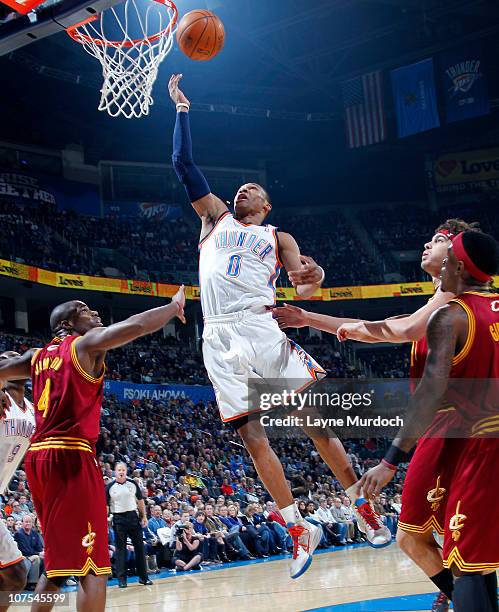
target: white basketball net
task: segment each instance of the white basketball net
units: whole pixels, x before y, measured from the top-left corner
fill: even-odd
[[[82,23],[67,30],[70,36],[84,46],[85,50],[101,62],[104,80],[98,109],[114,117],[121,115],[127,118],[139,118],[149,113],[149,108],[153,103],[151,92],[158,73],[159,65],[172,48],[174,28],[177,13],[174,5],[167,0],[151,1],[143,15],[134,0],[126,0],[121,6],[112,7],[101,13],[95,20]],[[123,37],[121,41],[107,39],[104,32],[104,27],[116,32],[118,28]],[[128,27],[141,30],[137,36],[132,37]]]

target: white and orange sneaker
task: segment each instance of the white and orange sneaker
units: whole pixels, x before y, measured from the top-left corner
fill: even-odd
[[[290,568],[290,575],[292,579],[297,579],[307,571],[312,562],[312,557],[313,553],[319,544],[322,536],[321,529],[305,520],[292,524],[288,524],[288,530],[293,542],[293,553]]]
[[[354,510],[358,523],[358,528],[366,537],[368,544],[374,548],[382,548],[391,544],[392,540],[392,535],[389,529],[383,523],[380,515],[375,512],[369,502],[364,497],[359,497],[354,503]]]

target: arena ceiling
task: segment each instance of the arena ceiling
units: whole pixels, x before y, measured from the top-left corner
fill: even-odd
[[[317,0],[310,2],[300,0],[178,0],[180,15],[193,8],[206,7],[217,13],[225,23],[227,34],[225,50],[210,63],[188,61],[177,48],[163,63],[155,91],[159,103],[165,103],[164,83],[172,71],[183,71],[187,87],[198,102],[290,111],[319,112],[328,113],[341,111],[340,83],[347,78],[375,68],[390,69],[425,57],[464,41],[492,36],[499,31],[499,10],[493,0]],[[75,106],[78,97],[91,105],[100,81],[99,65],[62,31],[1,59],[2,74],[22,85],[16,92],[32,103],[34,90],[41,85],[32,75],[42,75],[47,85],[49,80],[59,81],[57,86],[67,107]],[[55,101],[48,97],[47,105]]]
[[[217,58],[209,62],[193,62],[176,49],[163,62],[154,90],[155,103],[149,117],[138,120],[113,119],[97,111],[101,78],[99,65],[63,32],[32,44],[0,58],[1,79],[6,85],[1,103],[4,119],[2,139],[58,147],[73,142],[84,143],[88,160],[93,164],[102,158],[168,161],[173,112],[166,91],[166,84],[171,72],[183,72],[185,91],[194,102],[207,105],[223,105],[220,112],[198,112],[193,117],[197,151],[204,163],[221,164],[236,160],[242,165],[261,160],[279,162],[300,143],[312,149],[325,140],[343,156],[345,151],[342,115],[341,81],[376,68],[387,70],[425,58],[463,42],[483,39],[489,50],[490,76],[499,74],[499,11],[494,0],[286,0],[178,0],[180,15],[194,8],[208,8],[221,16],[227,31],[226,46]],[[445,139],[464,141],[477,137],[475,122],[463,122],[451,131],[444,128],[412,139],[411,146],[423,143],[424,150]],[[493,122],[483,119],[480,125],[485,137],[498,136]],[[499,98],[499,82],[491,82],[491,97]],[[401,144],[393,141],[381,146],[399,151]],[[312,123],[305,120],[310,112],[324,120]],[[276,120],[264,119],[266,109],[274,112]]]

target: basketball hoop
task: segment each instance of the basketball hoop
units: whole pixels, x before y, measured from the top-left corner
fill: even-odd
[[[98,109],[114,117],[121,115],[127,118],[140,117],[148,114],[153,101],[151,94],[152,88],[157,77],[159,65],[172,48],[174,32],[178,14],[177,8],[172,0],[146,0],[149,4],[143,16],[137,4],[145,0],[125,0],[124,4],[108,9],[68,28],[67,32],[72,39],[81,44],[88,53],[100,60],[104,80]],[[109,40],[104,33],[112,28],[118,29],[121,40]],[[133,29],[137,30],[138,38],[132,38]]]

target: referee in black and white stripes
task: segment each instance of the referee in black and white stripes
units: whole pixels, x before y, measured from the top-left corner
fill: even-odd
[[[127,587],[126,556],[127,537],[129,536],[134,547],[137,572],[140,584],[148,585],[152,584],[147,575],[145,552],[144,548],[142,527],[147,525],[147,520],[143,496],[136,482],[127,477],[127,467],[124,463],[120,462],[115,465],[115,479],[107,484],[106,491],[108,510],[113,516],[113,525],[116,541],[116,571],[120,588]]]

